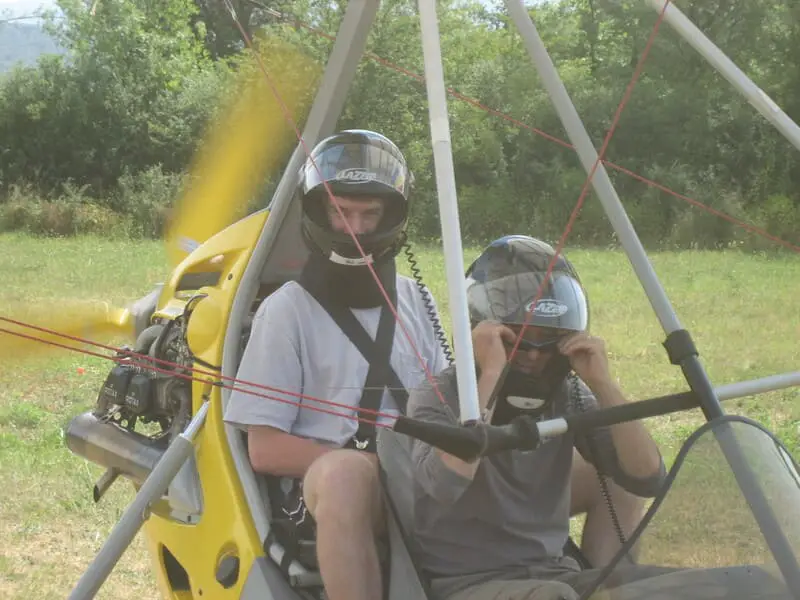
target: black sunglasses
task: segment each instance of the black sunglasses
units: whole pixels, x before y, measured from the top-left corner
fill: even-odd
[[[524,352],[535,350],[542,352],[545,351],[549,352],[554,350],[556,346],[563,336],[552,338],[540,341],[531,341],[523,338],[519,340],[518,349]],[[506,346],[513,349],[514,345],[515,344],[506,342]]]

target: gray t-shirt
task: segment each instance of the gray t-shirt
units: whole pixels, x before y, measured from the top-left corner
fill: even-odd
[[[656,492],[661,476],[652,481],[638,481],[625,476],[620,467],[608,428],[595,429],[594,443],[595,455],[587,449],[586,438],[568,433],[547,440],[534,451],[503,452],[483,458],[473,480],[466,479],[447,468],[430,445],[414,440],[411,445],[414,478],[413,537],[417,546],[420,564],[430,577],[452,577],[501,571],[530,566],[560,557],[569,534],[570,482],[574,447],[601,472],[609,474],[623,486],[639,493]],[[407,416],[425,421],[454,424],[439,397],[423,384],[409,399]],[[570,378],[557,395],[548,418],[579,410],[576,399],[579,393],[584,410],[596,409],[596,398],[582,381]],[[454,414],[459,415],[455,366],[444,370],[437,379],[438,387]]]
[[[238,383],[230,396],[224,415],[225,421],[246,431],[249,425],[266,425],[334,447],[342,447],[358,430],[357,412],[346,408],[358,405],[369,366],[362,354],[312,296],[295,281],[290,281],[266,298],[256,311],[249,339],[236,379],[271,387],[274,391]],[[409,392],[427,378],[422,366],[400,323],[404,327],[432,376],[438,374],[447,364],[416,281],[404,276],[397,276],[397,313],[401,321],[396,326],[390,363]],[[371,337],[375,338],[381,308],[351,309]],[[399,414],[390,392],[385,389],[380,410],[390,414]],[[296,394],[334,402],[341,406],[324,404]],[[248,394],[247,390],[277,398],[271,399]],[[389,421],[382,416],[378,423]]]

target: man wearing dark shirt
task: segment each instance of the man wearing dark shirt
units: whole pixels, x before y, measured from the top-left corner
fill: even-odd
[[[563,551],[569,535],[570,485],[574,447],[584,459],[627,491],[641,497],[655,497],[667,473],[658,447],[640,422],[629,422],[595,430],[590,436],[561,435],[544,441],[536,450],[502,452],[468,463],[421,442],[411,444],[415,479],[413,536],[420,552],[420,562],[438,598],[445,600],[505,600],[575,598],[576,578],[591,581]],[[542,242],[525,236],[507,236],[491,244],[469,269],[467,286],[480,400],[484,421],[500,425],[525,412],[544,419],[627,402],[610,373],[603,340],[588,333],[589,308],[586,293],[568,260],[559,256],[539,296],[554,250]],[[411,394],[407,415],[422,420],[452,424],[459,411],[455,367],[448,367],[436,378],[448,409],[428,384]],[[520,333],[522,339],[493,405],[488,402]],[[635,578],[670,571],[659,567],[637,567]]]

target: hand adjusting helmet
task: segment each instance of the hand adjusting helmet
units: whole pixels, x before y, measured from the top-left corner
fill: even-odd
[[[511,326],[541,327],[547,336],[536,341],[521,340],[516,352],[523,352],[533,349],[552,353],[542,373],[537,375],[524,372],[512,364],[498,396],[498,405],[495,411],[495,421],[506,422],[518,414],[542,415],[552,402],[571,369],[568,359],[558,352],[556,345],[560,338],[570,333],[589,330],[589,307],[587,295],[573,266],[567,259],[559,255],[545,284],[540,291],[555,251],[549,244],[531,237],[520,235],[509,235],[493,241],[468,268],[466,276],[467,302],[472,327],[487,319]]]
[[[325,182],[334,196],[380,198],[384,201],[384,214],[375,231],[370,233],[355,233],[368,261],[379,262],[396,256],[405,241],[409,210],[409,201],[413,178],[403,155],[394,143],[380,133],[354,129],[336,133],[317,144],[301,169],[298,191],[303,203],[302,232],[310,250],[320,253],[337,265],[362,266],[366,263],[348,231],[334,231],[330,224],[327,212],[329,197]]]

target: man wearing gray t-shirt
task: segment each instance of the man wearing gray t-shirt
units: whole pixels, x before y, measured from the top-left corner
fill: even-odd
[[[564,556],[563,549],[569,534],[570,489],[573,449],[628,492],[643,497],[653,497],[666,477],[661,453],[645,428],[636,421],[594,431],[590,436],[561,435],[545,441],[534,451],[507,451],[468,463],[421,442],[412,442],[414,478],[413,536],[418,549],[420,565],[439,600],[504,600],[578,598],[573,587],[580,572],[575,561]],[[603,340],[588,334],[589,309],[585,292],[571,264],[563,257],[556,258],[549,276],[545,277],[555,253],[549,245],[526,236],[507,236],[492,243],[468,270],[467,290],[478,379],[478,394],[485,421],[501,425],[524,413],[541,419],[627,402],[610,374]],[[421,420],[453,424],[453,413],[459,415],[455,368],[449,367],[435,378],[446,405],[424,384],[410,395],[407,416]],[[661,573],[660,568],[641,568],[632,577]],[[516,350],[503,382],[497,385],[515,346]]]
[[[377,544],[385,531],[384,507],[374,450],[374,428],[358,422],[356,408],[369,401],[382,413],[378,425],[405,410],[405,393],[444,368],[447,362],[430,319],[437,312],[432,298],[410,278],[396,274],[395,257],[405,241],[411,174],[399,149],[383,135],[363,130],[348,130],[325,139],[314,148],[301,173],[297,200],[303,203],[302,230],[311,255],[298,281],[288,282],[264,300],[256,312],[237,378],[273,388],[273,400],[249,395],[245,384],[231,394],[224,420],[247,432],[249,458],[255,471],[279,482],[277,498],[270,498],[279,523],[291,529],[285,539],[316,540],[315,556],[329,600],[375,600],[383,595]],[[374,346],[366,359],[353,336],[359,334]],[[396,308],[399,324],[385,300],[384,291]],[[362,420],[375,416],[361,413]],[[315,400],[333,401],[333,406]],[[381,285],[375,281],[370,264]]]

